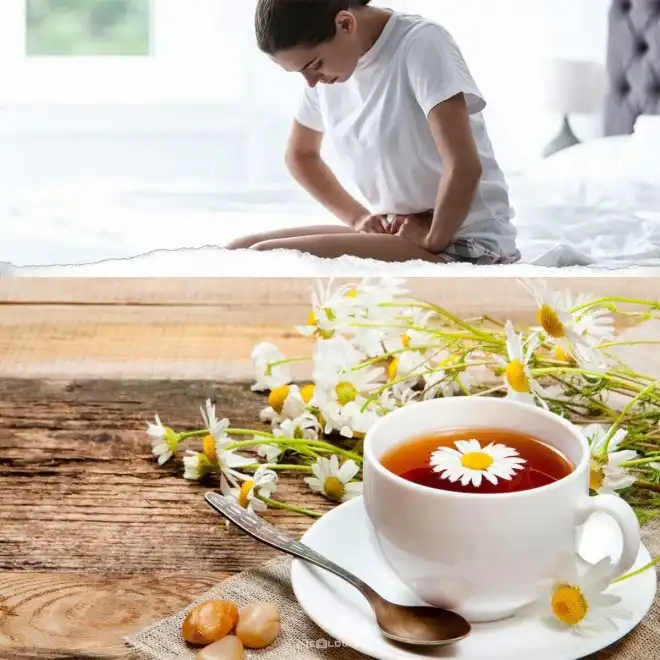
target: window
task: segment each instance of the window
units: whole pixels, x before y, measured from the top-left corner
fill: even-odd
[[[150,0],[26,0],[26,55],[31,56],[109,56],[147,56],[150,52]]]

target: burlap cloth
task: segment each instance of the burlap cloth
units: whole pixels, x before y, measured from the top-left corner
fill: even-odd
[[[366,656],[351,649],[330,638],[310,620],[297,603],[290,582],[291,557],[283,556],[269,561],[259,567],[245,571],[229,578],[204,594],[187,608],[169,618],[157,622],[125,641],[136,651],[137,655],[148,660],[193,660],[196,653],[185,644],[180,632],[184,617],[191,608],[205,600],[218,598],[233,600],[240,606],[255,600],[267,600],[276,603],[280,609],[282,621],[281,633],[276,642],[269,648],[257,651],[246,650],[246,658],[268,660],[366,660]],[[660,658],[660,594],[658,594],[651,610],[640,624],[620,642],[590,658],[590,660],[651,660]],[[653,557],[660,555],[660,521],[656,520],[643,527],[644,542]]]

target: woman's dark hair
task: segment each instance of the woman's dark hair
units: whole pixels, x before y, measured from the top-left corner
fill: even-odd
[[[258,48],[269,55],[296,47],[311,47],[330,40],[336,35],[335,17],[341,11],[368,5],[372,0],[259,0],[256,8],[255,25]]]

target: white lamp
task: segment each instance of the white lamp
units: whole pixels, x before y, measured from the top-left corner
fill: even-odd
[[[600,112],[605,92],[606,78],[604,67],[596,62],[560,59],[551,60],[549,68],[548,93],[548,104],[550,111],[558,113],[564,117],[562,127],[557,137],[544,149],[544,156],[549,156],[558,151],[577,144],[580,142],[573,132],[568,118],[572,114],[590,115]]]

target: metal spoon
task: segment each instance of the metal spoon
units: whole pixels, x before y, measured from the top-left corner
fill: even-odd
[[[458,614],[445,609],[426,606],[405,606],[392,603],[384,599],[366,583],[302,543],[242,507],[232,498],[226,497],[214,492],[209,492],[205,494],[205,501],[215,510],[253,537],[275,548],[327,570],[345,580],[358,589],[370,604],[374,612],[378,626],[385,637],[404,644],[432,646],[444,645],[456,642],[466,637],[471,631],[470,623]]]

